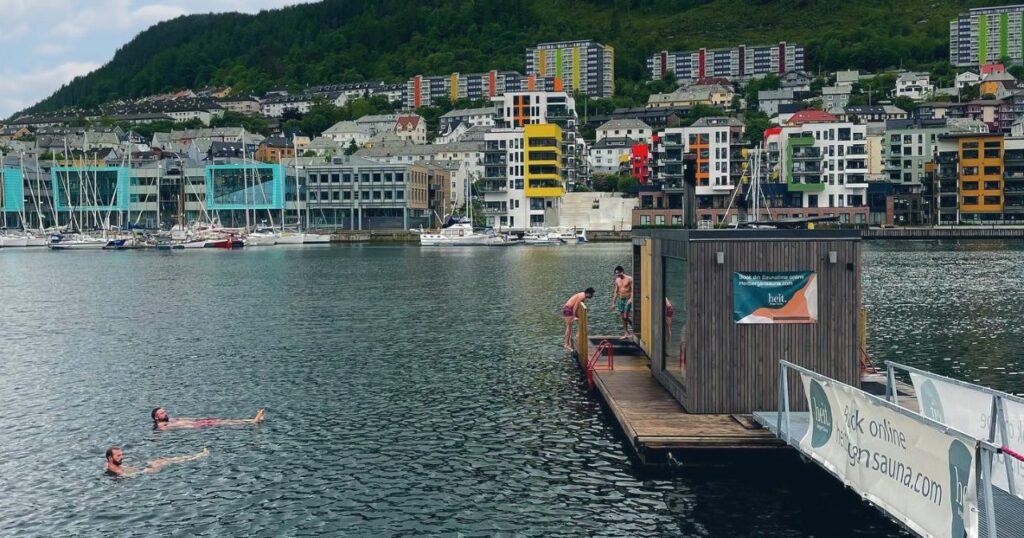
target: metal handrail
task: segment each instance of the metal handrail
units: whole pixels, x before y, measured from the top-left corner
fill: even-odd
[[[595,350],[590,356],[585,366],[588,385],[588,390],[593,388],[593,372],[596,370],[614,370],[614,348],[609,340],[602,340]],[[607,356],[607,362],[605,367],[599,368],[597,364],[601,356],[602,352],[606,352]]]

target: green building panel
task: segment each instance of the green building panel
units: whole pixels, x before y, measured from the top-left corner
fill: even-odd
[[[988,38],[987,34],[988,26],[988,18],[985,14],[978,17],[979,41],[979,63],[984,64],[988,62],[987,54]]]

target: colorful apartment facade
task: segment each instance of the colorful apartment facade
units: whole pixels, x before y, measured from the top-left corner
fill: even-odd
[[[1009,58],[1010,62],[1016,64],[1024,63],[1024,4],[1011,6],[989,7],[972,9],[950,22],[950,63],[956,67],[974,67],[988,63],[1001,62],[1003,58]]]
[[[411,78],[405,85],[402,92],[402,103],[406,108],[414,110],[422,106],[429,106],[440,100],[453,101],[460,99],[486,99],[502,95],[508,92],[529,91],[559,91],[563,89],[560,81],[552,77],[525,76],[517,72],[493,70],[485,73],[464,74],[456,73],[440,76],[430,76],[418,75]]]
[[[484,135],[483,172],[483,211],[487,225],[506,231],[521,232],[533,227],[558,225],[562,199],[566,191],[566,184],[575,180],[578,156],[577,127],[574,99],[565,92],[514,92],[493,98],[499,114],[495,117],[495,127]]]
[[[605,98],[614,96],[614,49],[609,45],[597,43],[591,40],[578,40],[546,43],[542,43],[526,51],[526,73],[541,79],[553,78],[561,86],[557,91],[563,89],[569,93],[578,92],[592,97]]]
[[[675,52],[663,51],[647,58],[647,70],[652,79],[660,79],[669,71],[673,72],[678,81],[695,81],[710,77],[722,77],[744,79],[771,73],[782,74],[787,72],[804,70],[804,49],[802,45],[784,42],[780,42],[774,45],[750,46],[742,45],[730,48],[712,49],[701,48],[695,51]]]
[[[940,138],[935,179],[937,204],[938,209],[935,221],[939,224],[955,224],[967,222],[988,223],[1018,223],[1024,219],[1024,139],[1007,137],[1001,134],[962,133],[946,135]]]

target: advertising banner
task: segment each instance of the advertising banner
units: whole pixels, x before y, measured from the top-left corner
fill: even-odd
[[[816,323],[818,315],[816,273],[809,271],[795,272],[733,272],[733,292],[734,322],[744,324]]]
[[[801,374],[811,413],[811,424],[800,444],[801,450],[833,472],[847,485],[903,523],[913,531],[925,537],[978,537],[976,478],[973,471],[978,448],[891,408],[884,401],[841,383],[820,380]]]
[[[988,440],[993,419],[991,415],[993,396],[989,393],[967,386],[949,382],[938,378],[911,372],[911,377],[921,408],[921,414],[976,438]],[[992,466],[992,485],[1009,492],[1009,480],[1014,479],[1016,497],[1024,498],[1024,462],[1003,454],[996,454]],[[1006,435],[1005,446],[1018,453],[1024,453],[1024,403],[1003,400]],[[1003,439],[997,422],[994,444],[1003,445]]]

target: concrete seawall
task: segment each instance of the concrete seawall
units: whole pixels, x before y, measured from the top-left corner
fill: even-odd
[[[948,227],[912,228],[872,228],[863,230],[861,236],[865,239],[906,240],[953,239],[1024,239],[1024,226],[966,226]]]
[[[341,232],[324,230],[317,233],[331,233],[331,243],[418,243],[418,234],[402,230],[346,231]],[[623,242],[631,240],[631,231],[587,231],[588,240],[594,242]]]

